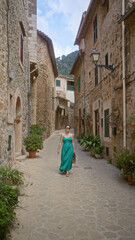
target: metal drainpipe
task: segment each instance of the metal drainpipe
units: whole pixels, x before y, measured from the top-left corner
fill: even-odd
[[[28,53],[28,137],[30,134],[30,118],[31,118],[30,114],[31,110],[30,101],[30,53]]]
[[[122,23],[122,64],[123,62],[122,66],[123,80],[123,146],[125,149],[127,145],[126,140],[126,87],[125,76],[126,78],[125,69],[125,25],[123,20]],[[122,15],[124,15],[125,11],[125,0],[122,0]]]
[[[8,78],[9,76],[9,53],[10,55],[9,48],[9,0],[7,0],[7,41],[8,55],[8,61],[7,65],[8,73]]]

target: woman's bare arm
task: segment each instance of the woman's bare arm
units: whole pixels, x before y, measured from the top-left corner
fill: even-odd
[[[62,145],[63,134],[62,136],[61,134],[60,141],[57,152],[59,154],[60,149]]]
[[[75,144],[74,139],[74,135],[72,135],[72,140],[74,152],[75,154]]]

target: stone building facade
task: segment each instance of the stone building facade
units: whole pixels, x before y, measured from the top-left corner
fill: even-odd
[[[15,160],[16,156],[20,155],[25,152],[23,145],[23,139],[28,133],[28,77],[29,79],[28,68],[29,64],[28,57],[28,43],[29,23],[28,19],[30,2],[34,2],[26,0],[21,1],[15,0],[1,0],[0,15],[0,26],[1,30],[0,32],[1,36],[0,47],[0,73],[1,71],[0,80],[0,126],[1,130],[0,135],[0,162],[3,163],[7,162],[9,160]],[[16,124],[15,119],[19,118],[20,122]]]
[[[59,75],[56,80],[56,95],[57,99],[56,104],[56,118],[55,123],[56,129],[61,129],[65,128],[65,125],[68,124],[72,127],[70,128],[74,128],[74,79],[64,76]]]
[[[55,57],[54,51],[53,44],[50,38],[42,32],[41,31],[37,31],[37,57],[38,61],[39,73],[37,80],[37,110],[36,119],[37,123],[46,128],[46,137],[49,137],[55,130],[55,83],[55,79],[58,75]]]
[[[126,0],[124,6],[122,6],[122,1],[116,0],[104,0],[100,1],[96,0],[92,0],[88,8],[87,12],[84,12],[82,19],[75,42],[79,47],[79,53],[70,73],[75,75],[75,131],[76,135],[81,132],[82,134],[84,125],[82,119],[85,123],[85,129],[86,131],[95,135],[99,135],[105,147],[104,153],[106,157],[113,157],[114,151],[119,150],[125,147],[131,151],[135,147],[135,139],[134,135],[135,131],[133,120],[135,115],[135,97],[134,66],[135,63],[134,54],[135,31],[133,26],[134,18],[130,21],[125,22],[125,27],[119,22],[122,14],[127,14],[125,7],[130,2]],[[115,68],[113,71],[102,68],[96,67],[92,61],[90,56],[94,48],[100,52],[100,59],[98,64],[110,65],[114,64]],[[134,9],[134,3],[129,7]]]

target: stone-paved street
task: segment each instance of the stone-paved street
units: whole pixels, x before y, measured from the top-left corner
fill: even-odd
[[[57,148],[60,135],[60,132],[56,131],[50,138],[45,141],[44,150],[39,153],[37,158],[33,159],[27,159],[23,162],[16,163],[20,169],[26,172],[26,179],[25,188],[22,189],[25,195],[20,198],[21,208],[17,208],[17,218],[20,225],[16,225],[12,232],[12,239],[15,240],[108,240],[135,240],[135,187],[128,185],[128,183],[120,179],[118,170],[113,166],[108,164],[106,160],[96,160],[90,156],[88,152],[84,152],[76,141],[77,157],[77,163],[74,165],[69,178],[64,175],[59,174],[58,170],[60,162],[60,155],[57,155]]]

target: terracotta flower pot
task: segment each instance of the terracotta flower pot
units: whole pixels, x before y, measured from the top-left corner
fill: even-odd
[[[20,121],[20,119],[18,118],[15,119],[15,124],[18,124]]]
[[[128,176],[128,182],[131,186],[132,185],[134,184],[133,179],[133,177],[129,175]]]
[[[36,156],[36,152],[38,151],[29,151],[29,158],[35,158]]]

